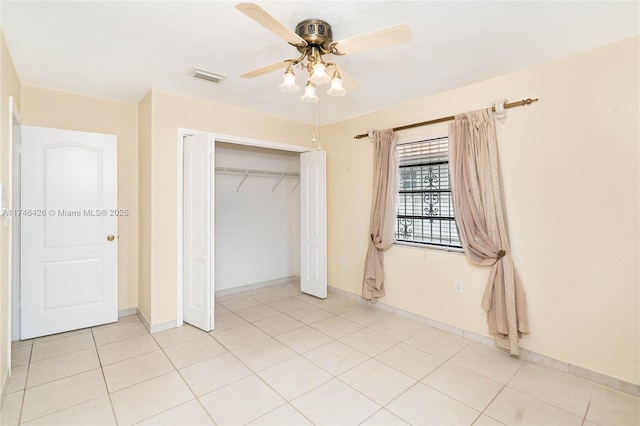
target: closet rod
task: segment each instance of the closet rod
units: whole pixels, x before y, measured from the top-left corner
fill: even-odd
[[[249,169],[245,169],[225,167],[215,167],[215,172],[250,174],[266,176],[270,176],[279,177],[283,176],[288,177],[298,177],[300,173],[294,172],[287,172],[273,171]]]
[[[454,120],[456,116],[448,116],[417,123],[415,123],[398,127],[391,129],[394,131],[398,131],[433,124]],[[521,106],[528,105],[539,100],[538,98],[530,99],[532,98],[528,98],[523,100],[510,103],[505,103],[504,106],[505,109],[510,108]],[[355,136],[354,135],[354,139],[358,139],[369,136],[368,133],[359,134]],[[492,110],[495,111],[495,106],[492,106]]]

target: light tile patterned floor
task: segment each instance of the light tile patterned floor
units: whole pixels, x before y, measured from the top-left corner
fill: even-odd
[[[14,371],[4,403],[0,425],[61,425],[243,425],[407,425],[501,425],[639,425],[639,399],[575,377],[515,359],[497,350],[448,334],[413,321],[332,293],[324,301],[301,293],[294,282],[219,297],[216,309],[216,331],[209,333],[187,326],[149,335],[136,316],[124,317],[117,323],[12,344]]]

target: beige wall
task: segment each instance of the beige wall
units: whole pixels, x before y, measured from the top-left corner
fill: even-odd
[[[137,105],[85,96],[27,85],[22,85],[22,114],[23,124],[36,126],[112,134],[118,136],[118,208],[129,210],[129,215],[118,219],[118,252],[119,310],[134,308],[138,305],[137,281],[138,277],[138,148]]]
[[[11,143],[10,137],[11,115],[9,104],[9,97],[13,97],[19,110],[21,104],[20,83],[12,60],[2,33],[0,32],[0,156],[0,180],[8,191],[10,158],[9,151]],[[2,220],[0,217],[0,391],[4,389],[5,381],[7,376],[11,341],[10,324],[11,311],[9,305],[10,284],[8,275],[10,226],[6,228],[2,226]],[[10,200],[7,200],[7,208],[11,208]]]
[[[524,348],[632,383],[639,384],[639,149],[639,38],[634,38],[550,63],[411,102],[321,129],[328,155],[328,179],[329,285],[354,293],[360,294],[371,198],[372,147],[366,138],[355,142],[352,137],[373,127],[381,129],[482,108],[500,97],[512,100],[538,96],[541,100],[534,105],[507,110],[507,123],[497,125],[513,256],[527,292],[531,333],[520,341]],[[485,315],[479,304],[489,270],[471,266],[463,255],[394,245],[385,257],[387,295],[381,302],[476,333],[487,335]],[[446,127],[421,127],[425,137],[446,134]],[[464,294],[454,293],[454,280],[463,281]],[[345,256],[346,266],[341,268],[339,258]]]
[[[178,202],[177,198],[178,160],[182,154],[178,152],[177,137],[178,128],[183,128],[229,135],[301,145],[308,144],[311,137],[311,126],[259,113],[153,90],[151,94],[151,114],[152,118],[151,135],[151,180],[141,191],[149,191],[151,196],[150,228],[141,229],[140,241],[145,243],[141,247],[141,263],[150,268],[150,272],[141,272],[140,293],[150,294],[151,309],[149,318],[151,325],[164,325],[176,320],[177,312],[176,300],[177,262],[177,249],[179,242],[177,238],[177,220]],[[148,262],[144,256],[150,256]]]
[[[138,104],[138,138],[139,150],[138,155],[139,163],[138,178],[139,188],[138,209],[139,213],[138,232],[139,237],[138,256],[138,310],[148,324],[151,324],[152,313],[151,308],[151,254],[153,248],[151,244],[151,143],[152,139],[151,124],[152,93],[151,92]]]

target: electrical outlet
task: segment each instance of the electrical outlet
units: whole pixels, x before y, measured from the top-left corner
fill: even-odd
[[[463,293],[463,283],[460,281],[455,281],[455,292],[461,294]]]
[[[346,259],[344,257],[340,257],[340,266],[343,268],[347,267],[346,266]]]

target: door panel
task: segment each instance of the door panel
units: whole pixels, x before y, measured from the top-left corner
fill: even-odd
[[[112,135],[22,126],[21,196],[21,278],[21,339],[57,333],[117,321],[117,275],[117,137]]]
[[[212,200],[214,200],[214,184],[215,174],[213,170],[214,142],[212,134],[200,134],[184,137],[183,195],[183,321],[207,331],[212,330],[214,326],[213,243],[213,215]]]
[[[326,264],[326,151],[311,151],[300,154],[301,194],[301,291],[320,298],[327,298]]]

